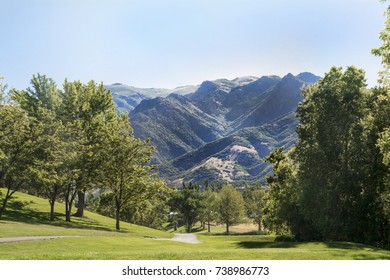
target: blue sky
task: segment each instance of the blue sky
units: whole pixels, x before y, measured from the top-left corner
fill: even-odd
[[[290,72],[294,75],[307,70],[321,76],[334,65],[341,66],[355,65],[366,70],[369,85],[375,85],[377,73],[381,68],[380,59],[372,56],[369,50],[380,45],[378,34],[384,26],[385,19],[383,15],[386,5],[376,0],[292,0],[267,1],[261,0],[127,0],[0,0],[0,26],[1,30],[0,53],[0,75],[10,87],[27,88],[32,75],[39,72],[53,78],[60,86],[65,79],[87,81],[92,79],[107,84],[118,82],[140,87],[158,87],[171,88],[219,78],[234,78],[240,76],[284,75]]]

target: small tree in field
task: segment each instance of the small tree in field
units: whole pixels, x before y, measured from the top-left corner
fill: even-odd
[[[174,192],[171,199],[169,203],[172,209],[179,212],[186,227],[186,232],[191,232],[193,226],[199,219],[202,212],[203,206],[202,201],[203,203],[203,195],[191,182],[186,186],[184,182],[181,191]]]
[[[245,197],[244,195],[245,205],[248,217],[252,219],[254,223],[258,225],[258,231],[261,231],[262,227],[261,227],[263,220],[263,214],[265,205],[265,201],[264,196],[265,196],[265,192],[264,190],[260,188],[255,188],[257,189],[252,189],[247,191],[247,195]]]
[[[219,222],[226,224],[226,234],[229,234],[229,227],[242,221],[245,212],[244,205],[244,200],[240,192],[237,191],[234,187],[230,186],[225,186],[219,191],[216,203],[216,207],[218,214],[219,218]]]

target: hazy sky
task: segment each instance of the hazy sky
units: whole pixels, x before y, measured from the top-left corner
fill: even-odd
[[[27,88],[32,75],[39,72],[53,78],[60,86],[65,78],[86,82],[91,79],[108,84],[119,82],[140,87],[163,87],[170,88],[190,84],[198,84],[207,79],[234,78],[239,76],[284,75],[290,72],[294,74],[309,71],[321,76],[334,65],[339,66],[355,65],[366,70],[370,85],[374,85],[377,78],[377,73],[381,68],[379,59],[370,54],[371,48],[381,45],[378,34],[385,24],[384,12],[386,5],[375,0],[182,0],[0,0],[0,75],[10,87]]]

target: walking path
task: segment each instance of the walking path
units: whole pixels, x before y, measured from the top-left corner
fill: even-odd
[[[197,244],[202,243],[202,242],[198,240],[197,236],[194,234],[174,234],[174,237],[169,239],[170,238],[152,238],[150,239],[157,240],[164,240],[181,242],[186,243]]]
[[[0,238],[0,243],[4,243],[19,242],[27,241],[44,240],[52,239],[65,238],[69,238],[80,237],[78,236],[23,236],[21,237],[6,237]]]
[[[28,241],[45,240],[63,238],[70,238],[81,237],[79,236],[23,236],[19,237],[4,237],[0,238],[0,243],[4,243],[21,242]],[[186,243],[197,244],[202,243],[197,237],[195,234],[174,234],[174,238],[151,238],[149,239],[158,240],[166,240],[180,242]]]

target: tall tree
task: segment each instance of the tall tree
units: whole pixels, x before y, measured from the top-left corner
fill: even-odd
[[[264,198],[265,202],[264,211],[264,222],[267,228],[278,234],[294,234],[298,240],[309,240],[318,238],[315,231],[309,222],[305,220],[302,214],[301,199],[302,189],[297,177],[298,165],[293,161],[294,149],[290,150],[288,153],[284,153],[284,147],[280,147],[271,152],[264,160],[272,164],[273,171],[273,175],[267,176],[266,180],[268,188]]]
[[[217,217],[216,204],[217,193],[213,191],[207,187],[203,193],[202,197],[203,197],[200,215],[200,219],[204,228],[206,223],[207,224],[207,228],[209,233],[211,230],[211,222],[215,221]]]
[[[382,86],[389,87],[390,85],[390,51],[389,53],[390,47],[390,7],[389,5],[385,12],[386,20],[385,27],[380,33],[379,37],[382,41],[384,43],[380,47],[372,49],[372,53],[376,56],[381,57],[382,63],[384,67],[383,71],[379,72],[380,77],[379,82]],[[386,0],[381,0],[381,2],[386,2]]]
[[[325,239],[338,240],[348,240],[360,242],[371,242],[374,238],[372,232],[377,232],[379,223],[372,220],[383,219],[377,216],[380,211],[375,203],[384,186],[377,180],[383,175],[378,175],[381,168],[376,162],[377,158],[376,137],[378,127],[369,125],[371,116],[369,103],[371,95],[365,88],[364,72],[354,67],[349,67],[343,72],[341,68],[333,67],[318,84],[304,91],[304,101],[298,106],[298,116],[301,120],[298,128],[299,142],[297,146],[297,157],[299,164],[299,178],[302,188],[302,204],[304,217],[311,221]]]
[[[252,219],[254,223],[258,225],[258,231],[262,230],[263,217],[264,213],[265,201],[265,192],[259,185],[259,187],[247,189],[244,191],[244,195],[243,195],[245,203],[246,212],[248,217]]]
[[[104,151],[105,162],[102,171],[102,179],[105,186],[112,193],[115,203],[116,230],[120,230],[120,219],[121,211],[126,207],[131,206],[133,207],[144,200],[150,198],[153,192],[157,193],[160,192],[156,188],[150,189],[153,187],[159,187],[162,185],[156,184],[152,184],[153,180],[151,174],[153,168],[149,165],[154,149],[149,143],[149,141],[143,141],[133,137],[133,131],[127,116],[123,115],[118,117],[116,121],[112,123],[108,130],[109,136]]]
[[[388,210],[390,190],[389,181],[390,183],[390,167],[387,160],[388,154],[386,146],[388,142],[388,132],[390,129],[390,89],[381,87],[373,89],[370,93],[368,100],[367,112],[364,121],[365,130],[363,143],[365,147],[364,152],[360,156],[365,159],[364,172],[367,175],[363,177],[364,187],[362,194],[364,203],[361,207],[361,212],[369,214],[368,224],[363,225],[370,233],[365,236],[365,242],[375,243],[379,242],[383,246],[390,244],[390,214]]]
[[[66,175],[64,172],[64,143],[62,142],[61,135],[63,127],[57,115],[60,103],[59,95],[59,91],[54,81],[44,75],[37,74],[33,76],[31,83],[32,87],[25,90],[13,90],[12,97],[29,116],[31,129],[34,133],[33,145],[34,149],[32,150],[31,155],[33,162],[30,166],[29,170],[30,174],[30,183],[36,187],[34,189],[36,194],[43,195],[48,198],[51,207],[50,216],[50,220],[54,220],[54,206],[57,198],[61,191]]]
[[[216,203],[216,208],[218,212],[219,220],[222,224],[223,222],[226,226],[226,234],[230,234],[229,230],[230,226],[241,222],[244,216],[245,211],[243,198],[240,192],[239,192],[232,186],[225,186],[219,191]]]
[[[7,203],[14,193],[17,191],[28,188],[28,183],[29,179],[28,174],[28,169],[31,162],[30,154],[32,149],[32,134],[30,129],[29,120],[26,114],[19,107],[12,105],[0,105],[0,181],[1,187],[7,189],[2,199],[0,207],[0,218],[1,218],[6,208]]]
[[[1,80],[3,80],[3,77],[0,76],[0,104],[3,104],[4,100],[4,97],[5,93],[4,93],[6,86],[1,83]]]
[[[85,204],[85,192],[99,183],[99,177],[100,169],[104,161],[102,150],[102,146],[105,142],[104,137],[107,137],[106,128],[105,127],[115,120],[116,116],[115,108],[111,93],[104,88],[102,84],[96,84],[93,80],[86,84],[81,83],[80,81],[70,82],[66,80],[64,84],[64,89],[61,93],[61,105],[59,115],[60,119],[66,128],[65,132],[65,136],[72,144],[77,149],[72,152],[76,154],[70,157],[74,160],[69,162],[68,171],[68,182],[65,200],[67,201],[67,212],[70,212],[74,201],[78,194],[78,210],[75,216],[83,216]]]

